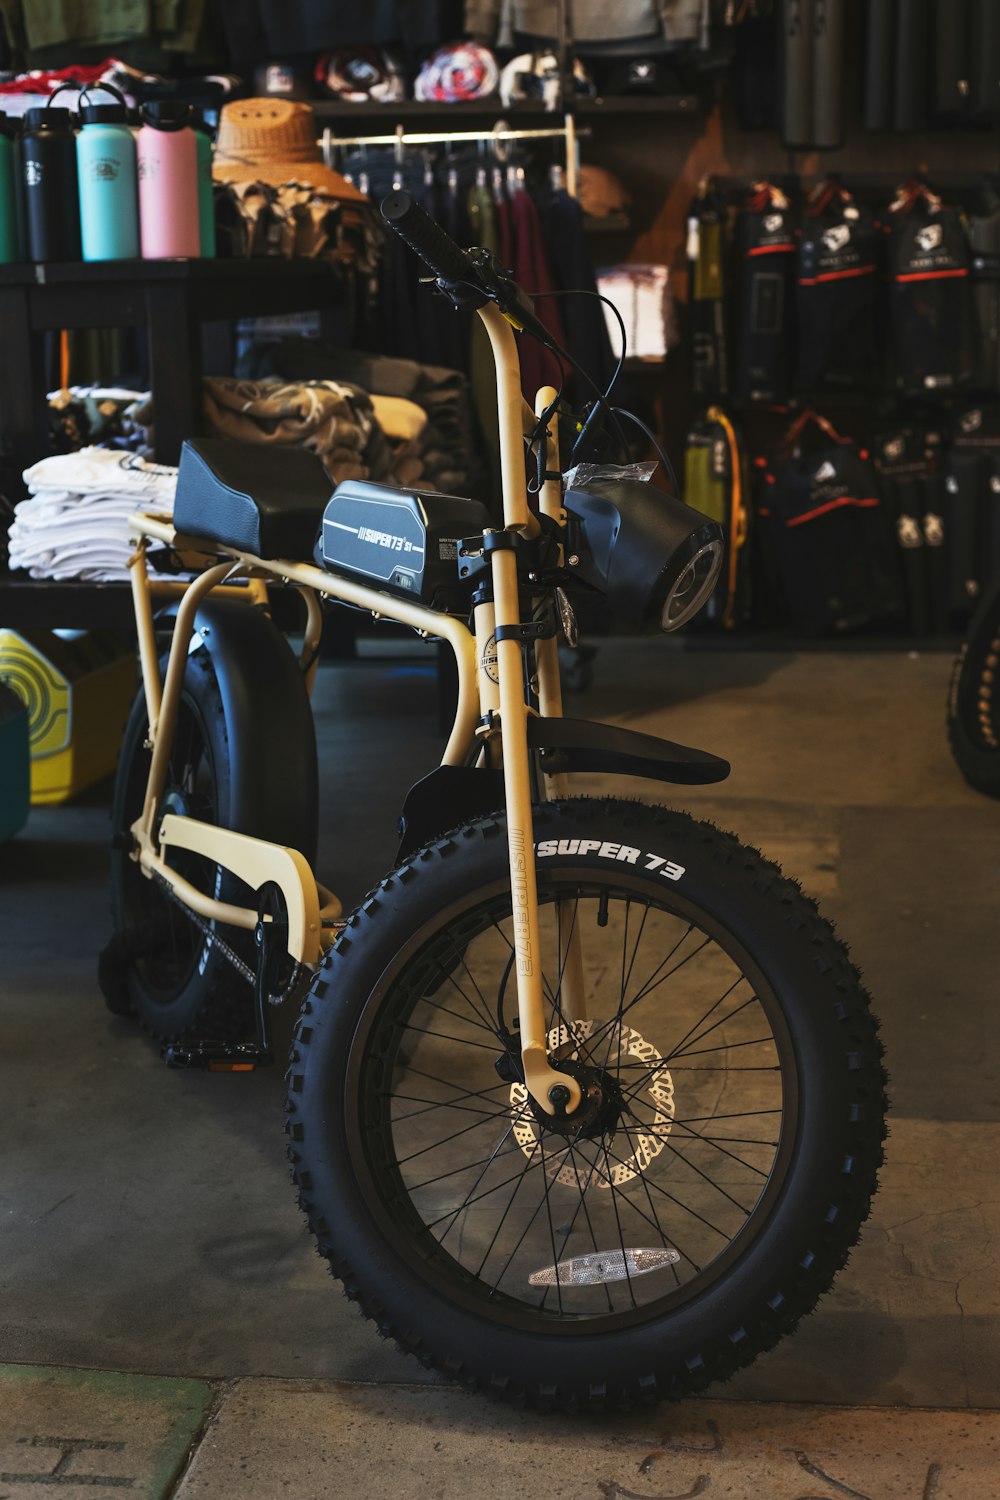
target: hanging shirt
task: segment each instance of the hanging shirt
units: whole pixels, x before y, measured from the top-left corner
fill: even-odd
[[[527,190],[518,190],[511,196],[510,206],[513,235],[513,270],[516,281],[530,295],[555,290],[545,253],[538,212]],[[536,391],[546,383],[558,388],[564,383],[561,367],[555,356],[533,337],[521,336],[519,340],[523,394],[533,408]],[[536,314],[554,340],[565,343],[563,324],[556,299],[540,296],[535,306]]]
[[[562,188],[541,199],[539,208],[543,237],[554,282],[559,290],[597,292],[597,283],[586,240],[581,204]],[[567,349],[603,391],[614,373],[615,363],[602,306],[595,295],[561,298]],[[574,394],[581,397],[585,383],[574,376]],[[586,399],[594,394],[587,388]]]

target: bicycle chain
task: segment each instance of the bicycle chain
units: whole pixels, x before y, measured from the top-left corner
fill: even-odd
[[[219,934],[210,921],[199,915],[178,896],[169,881],[157,873],[153,873],[153,879],[164,891],[170,900],[182,910],[190,921],[203,933],[209,944],[217,949],[256,992],[258,975]],[[296,961],[285,990],[277,995],[267,994],[268,1003],[273,1006],[283,1003],[286,998],[294,993],[306,970],[306,966]]]
[[[183,911],[190,921],[202,931],[211,946],[216,947],[251,987],[256,989],[257,975],[218,933],[209,921],[192,910],[177,894],[169,881],[155,872],[152,879],[162,888],[169,899]]]

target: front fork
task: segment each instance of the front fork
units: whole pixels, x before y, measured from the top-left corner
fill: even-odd
[[[539,524],[527,508],[522,443],[523,426],[517,354],[510,329],[493,307],[480,312],[492,340],[497,365],[505,521],[505,531],[490,534],[492,601],[478,604],[475,615],[482,708],[488,731],[498,709],[506,810],[519,1027],[525,1086],[540,1108],[549,1115],[574,1112],[583,1097],[577,1080],[550,1067],[537,891],[527,725],[529,709],[525,696],[515,534],[533,535]],[[564,934],[555,989],[562,1005],[560,980],[572,979],[577,1018],[582,1018],[583,994],[578,932],[560,916],[560,929]],[[543,711],[558,708],[558,660],[543,654],[538,674]],[[549,431],[546,468],[553,472],[558,459],[554,434]],[[546,512],[553,507],[552,487],[543,499]],[[544,390],[538,394],[543,409],[553,392]],[[555,641],[543,643],[555,653]],[[494,750],[487,738],[486,754]]]

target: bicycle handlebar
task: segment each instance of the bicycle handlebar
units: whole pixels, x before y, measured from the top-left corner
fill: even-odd
[[[480,288],[481,302],[487,301],[487,293],[481,289],[479,272],[469,255],[447,234],[405,190],[395,190],[382,200],[381,211],[383,218],[420,258],[436,277],[449,284],[463,283],[474,291]]]

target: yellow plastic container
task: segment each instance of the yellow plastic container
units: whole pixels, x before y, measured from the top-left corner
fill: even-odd
[[[114,770],[125,722],[137,686],[135,651],[125,634],[109,632],[87,633],[67,640],[49,631],[0,630],[0,678],[22,697],[28,707],[31,754],[31,800],[34,805],[62,803]]]

